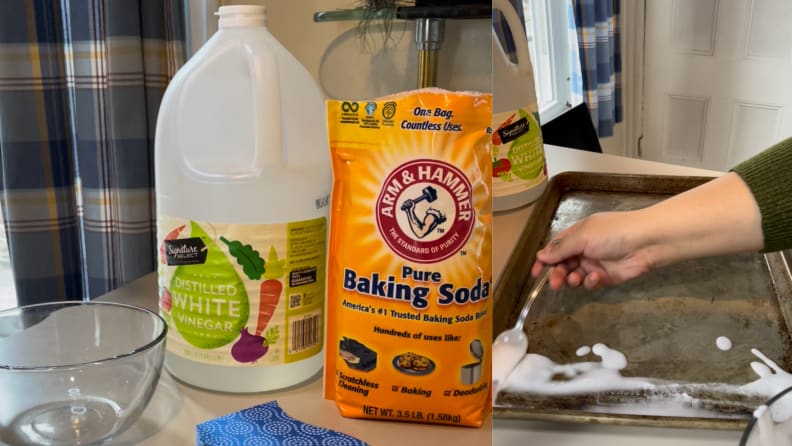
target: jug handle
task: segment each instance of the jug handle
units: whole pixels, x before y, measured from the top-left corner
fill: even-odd
[[[515,44],[517,56],[517,64],[518,72],[522,75],[526,75],[532,71],[530,65],[531,61],[527,41],[527,35],[520,19],[514,8],[508,0],[492,0],[492,7],[499,10],[502,13],[508,24]]]
[[[268,165],[272,166],[282,165],[284,158],[282,152],[281,125],[281,99],[277,67],[277,63],[274,55],[268,53],[258,54],[248,49],[248,63],[251,79],[257,79],[261,82],[252,82],[254,135],[254,145],[257,149],[254,164],[262,168]],[[276,110],[276,112],[267,114],[269,110]],[[265,108],[264,104],[272,104]]]
[[[247,170],[235,172],[231,177],[225,173],[216,173],[191,164],[188,160],[185,165],[190,174],[199,178],[203,181],[240,182],[250,181],[259,177],[267,165],[280,165],[283,158],[281,150],[281,124],[280,111],[281,101],[279,89],[277,88],[278,74],[274,55],[268,54],[255,54],[249,46],[243,45],[243,49],[247,56],[247,63],[251,79],[251,99],[253,103],[252,109],[254,126],[253,143],[255,148],[254,157]],[[238,47],[234,43],[227,44],[215,50],[213,57],[201,59],[193,67],[192,73],[199,73],[215,59],[226,52]],[[262,104],[266,101],[272,103],[274,109],[278,111],[272,116],[268,116]],[[177,102],[176,106],[182,116],[185,106],[184,99],[188,95],[182,94]],[[182,88],[189,93],[192,83],[192,79],[188,77]],[[177,133],[177,147],[184,147],[181,134]],[[267,87],[257,86],[257,75]],[[214,44],[211,40],[206,45]]]

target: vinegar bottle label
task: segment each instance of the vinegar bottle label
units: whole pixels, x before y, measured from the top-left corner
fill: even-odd
[[[161,216],[158,222],[159,254],[158,258],[160,313],[169,325],[167,348],[172,354],[197,362],[215,365],[244,367],[283,364],[299,361],[320,353],[322,346],[327,221],[325,217],[295,222],[251,225],[200,222],[169,216]]]
[[[502,113],[493,114],[493,187],[497,188],[501,183],[510,184],[519,184],[526,189],[541,183],[546,177],[544,152],[540,126],[537,117],[532,113],[523,109]]]

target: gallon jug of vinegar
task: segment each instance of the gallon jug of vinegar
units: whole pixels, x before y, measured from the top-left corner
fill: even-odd
[[[229,6],[219,8],[219,29],[177,73],[164,94],[158,117],[155,144],[158,262],[160,313],[169,324],[165,367],[180,380],[202,388],[231,392],[260,392],[297,384],[316,374],[321,369],[328,203],[332,177],[327,144],[323,94],[309,73],[266,29],[264,6]]]
[[[493,210],[497,212],[511,210],[528,204],[539,198],[546,188],[547,178],[544,149],[538,115],[538,109],[535,86],[526,33],[516,12],[508,0],[493,0],[491,5],[502,13],[512,34],[518,63],[512,63],[504,51],[496,34],[492,31],[493,83],[493,181]]]

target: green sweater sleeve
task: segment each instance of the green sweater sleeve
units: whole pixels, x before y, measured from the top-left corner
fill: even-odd
[[[761,214],[764,243],[763,252],[769,252],[792,248],[792,137],[776,144],[755,156],[735,166],[732,170],[740,176],[750,189],[758,205]]]

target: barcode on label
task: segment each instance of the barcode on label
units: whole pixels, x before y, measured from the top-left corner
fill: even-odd
[[[314,312],[302,316],[298,319],[292,319],[290,324],[289,343],[289,354],[295,354],[309,349],[319,345],[321,341],[321,312]]]
[[[301,306],[301,294],[297,293],[299,294],[293,294],[289,296],[289,308],[292,309],[297,308]]]

